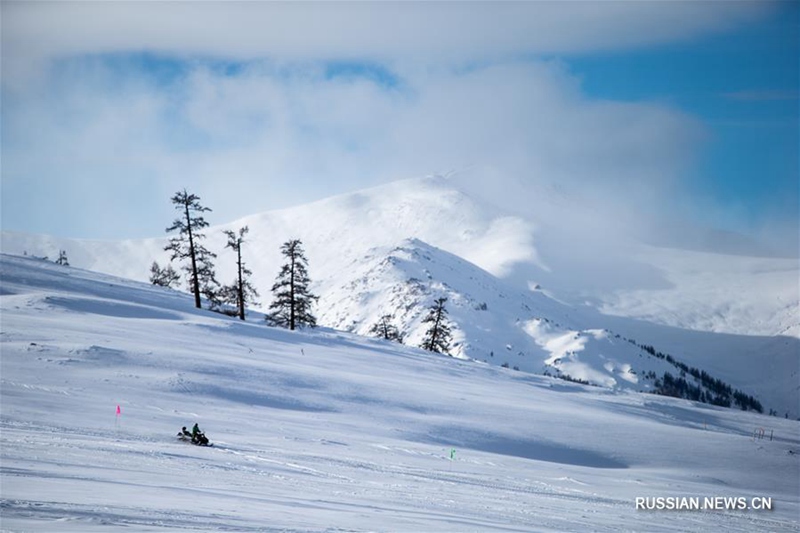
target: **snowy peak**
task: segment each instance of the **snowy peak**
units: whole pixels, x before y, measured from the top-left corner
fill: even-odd
[[[326,254],[356,259],[368,248],[391,246],[405,239],[418,239],[451,252],[497,275],[504,275],[517,263],[538,260],[533,241],[534,226],[521,218],[505,214],[453,186],[449,180],[440,176],[431,177],[404,180],[354,193],[342,195],[278,213],[287,220],[291,220],[309,243],[309,249],[334,246],[335,251],[328,250]]]
[[[474,358],[475,342],[483,342],[475,336],[470,336],[472,323],[483,322],[483,339],[492,334],[488,323],[496,314],[487,312],[491,304],[496,311],[507,307],[497,302],[512,302],[511,295],[513,291],[489,273],[457,256],[417,239],[405,239],[395,246],[373,248],[362,258],[350,264],[337,279],[339,283],[334,287],[327,287],[320,302],[323,320],[336,328],[367,334],[372,324],[381,316],[391,314],[398,324],[409,344],[418,344],[423,334],[421,321],[435,298],[448,297],[447,307],[456,330],[452,355]]]
[[[557,367],[564,354],[553,347],[549,340],[558,333],[568,337],[579,331],[580,315],[541,293],[517,291],[482,269],[456,256],[416,239],[408,239],[394,247],[372,249],[364,259],[353,264],[348,276],[339,287],[326,289],[320,308],[334,310],[334,313],[323,312],[321,319],[336,328],[366,335],[382,315],[390,314],[409,345],[419,345],[426,330],[421,321],[436,298],[447,297],[446,307],[453,330],[451,355],[532,372],[542,372],[549,366]],[[617,381],[604,377],[593,382],[614,386]],[[581,377],[598,373],[580,372]],[[537,328],[534,323],[547,324]]]

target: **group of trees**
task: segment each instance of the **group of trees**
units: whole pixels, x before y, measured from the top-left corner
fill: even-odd
[[[206,236],[203,230],[209,226],[203,214],[212,210],[201,204],[199,195],[191,194],[184,189],[174,194],[171,201],[180,214],[166,230],[167,233],[178,232],[170,238],[164,250],[171,252],[170,264],[162,268],[155,260],[151,266],[150,283],[171,288],[179,283],[181,276],[172,266],[172,260],[180,262],[196,307],[201,309],[203,297],[209,304],[210,308],[245,320],[245,309],[248,304],[255,304],[259,294],[250,280],[252,273],[246,266],[242,253],[249,229],[246,225],[237,232],[226,230],[227,242],[225,247],[232,250],[236,257],[236,279],[228,285],[221,285],[217,280],[213,261],[218,256],[203,245]],[[282,244],[281,251],[287,262],[281,267],[271,291],[273,296],[266,319],[270,324],[291,329],[316,326],[316,319],[311,308],[318,299],[309,289],[310,282],[305,254],[300,240],[292,239]],[[433,352],[448,353],[452,335],[445,306],[447,298],[437,298],[422,322],[429,325],[420,347]],[[391,315],[383,315],[371,329],[371,333],[385,339],[403,343],[403,335],[391,321]]]
[[[205,235],[202,230],[209,225],[202,214],[212,210],[200,204],[200,197],[184,190],[177,193],[170,199],[180,214],[166,230],[167,234],[177,231],[163,250],[171,252],[170,261],[180,260],[187,281],[188,287],[194,298],[195,307],[202,308],[202,298],[206,299],[211,309],[235,316],[245,321],[245,309],[248,304],[255,304],[259,294],[250,280],[252,273],[243,260],[243,249],[249,229],[246,225],[236,232],[229,230],[223,231],[228,239],[225,247],[232,250],[236,257],[236,279],[228,285],[222,285],[217,280],[213,260],[218,256],[203,245]],[[307,264],[301,241],[294,239],[283,244],[281,251],[288,261],[280,271],[272,288],[274,298],[266,318],[271,324],[292,329],[304,326],[316,326],[316,320],[311,311],[311,305],[318,298],[310,292]],[[180,280],[180,276],[170,264],[163,268],[156,262],[152,263],[150,280],[153,284],[173,288]]]
[[[720,379],[712,377],[704,370],[689,366],[669,355],[656,350],[652,345],[640,344],[631,339],[626,339],[630,342],[656,358],[664,360],[680,371],[680,375],[676,378],[666,371],[659,380],[653,371],[647,377],[654,379],[654,392],[658,394],[688,399],[725,407],[737,406],[743,410],[752,410],[763,414],[763,406],[756,398],[732,387]],[[687,375],[692,376],[699,385],[693,385],[685,379]]]
[[[53,261],[55,263],[62,266],[70,266],[66,251],[62,249],[59,249],[58,258]],[[40,259],[46,261],[50,261],[48,256],[37,257],[39,256],[31,255],[35,259]],[[23,255],[28,257],[28,252],[24,250]]]
[[[440,297],[435,300],[422,322],[429,325],[419,347],[432,352],[449,354],[452,335],[451,327],[447,319],[448,312],[445,307],[447,297]],[[404,337],[397,327],[391,322],[393,316],[385,314],[371,327],[370,333],[380,338],[403,343]]]
[[[655,380],[655,393],[663,395],[686,399],[730,408],[734,404],[743,410],[752,410],[763,414],[763,407],[757,399],[738,390],[732,390],[731,387],[721,382],[708,390],[703,390],[703,387],[691,384],[683,377],[674,377],[668,372],[664,372],[662,378]],[[703,381],[703,386],[708,386]]]

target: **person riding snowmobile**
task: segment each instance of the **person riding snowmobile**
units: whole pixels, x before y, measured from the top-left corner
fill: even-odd
[[[200,431],[198,423],[195,423],[192,429],[191,436],[193,444],[198,444],[207,445],[209,442],[207,438],[205,437],[204,433]]]

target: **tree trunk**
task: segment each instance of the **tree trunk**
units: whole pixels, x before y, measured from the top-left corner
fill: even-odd
[[[191,221],[188,202],[185,205],[185,211],[189,241],[189,245],[191,262],[193,281],[193,289],[195,300],[195,304],[196,308],[201,308],[201,303],[199,285],[199,279],[197,271],[196,255],[193,240]]]
[[[290,330],[294,330],[296,321],[296,298],[294,282],[295,274],[295,251],[293,247],[290,251],[291,253],[290,262],[291,260],[290,283]]]
[[[245,321],[244,299],[243,276],[242,270],[241,247],[241,241],[239,241],[237,248],[238,282],[238,293],[239,315],[240,320]]]
[[[436,310],[436,317],[432,331],[431,340],[430,344],[429,351],[435,351],[436,343],[437,336],[439,332],[439,325],[441,314],[441,305]]]

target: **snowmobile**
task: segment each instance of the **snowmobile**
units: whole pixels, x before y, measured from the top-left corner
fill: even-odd
[[[177,434],[178,439],[185,442],[200,446],[213,446],[213,443],[210,443],[207,437],[202,432],[198,433],[194,439],[191,434],[185,431],[182,431]]]

